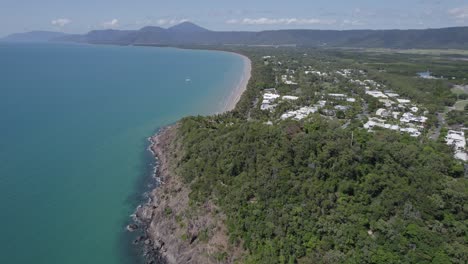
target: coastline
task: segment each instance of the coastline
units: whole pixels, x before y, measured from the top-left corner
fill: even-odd
[[[247,89],[248,83],[251,77],[252,64],[250,59],[246,56],[238,53],[233,53],[238,56],[242,57],[244,66],[243,69],[243,73],[240,80],[236,86],[232,90],[222,111],[225,112],[233,110],[240,99],[242,95],[245,91]]]
[[[133,217],[133,223],[127,226],[127,230],[131,232],[139,230],[139,235],[132,244],[143,246],[143,255],[147,263],[219,263],[215,256],[221,252],[229,252],[228,263],[233,263],[241,259],[244,254],[243,250],[230,246],[228,242],[227,229],[224,225],[225,216],[220,214],[216,206],[211,203],[203,204],[201,212],[192,212],[190,219],[185,215],[187,211],[193,210],[189,204],[189,190],[180,177],[174,174],[176,153],[180,146],[174,143],[177,136],[178,123],[161,128],[155,135],[148,138],[150,145],[148,149],[155,158],[155,165],[151,175],[157,186],[148,192],[148,200],[145,204],[138,206]],[[227,112],[233,110],[247,88],[251,75],[252,65],[250,59],[245,55],[233,53],[242,57],[244,65],[242,75],[239,81],[234,87],[223,105],[222,112]],[[212,231],[212,236],[209,241],[200,242],[198,238],[209,226]]]

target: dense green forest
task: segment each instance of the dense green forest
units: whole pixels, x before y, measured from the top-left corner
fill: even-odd
[[[342,127],[342,122],[315,114],[305,121],[286,120],[272,124],[264,123],[268,118],[261,114],[253,103],[261,89],[275,85],[272,67],[259,60],[263,54],[246,50],[254,63],[252,79],[235,111],[211,117],[189,117],[181,120],[177,138],[180,148],[176,153],[177,172],[191,188],[190,198],[193,206],[200,206],[207,200],[213,200],[227,216],[226,222],[231,243],[244,247],[249,252],[245,263],[465,263],[468,258],[468,204],[468,182],[464,175],[464,164],[453,158],[452,149],[443,142],[426,138],[413,138],[407,135],[381,130],[370,133],[356,126]],[[374,71],[374,78],[382,78],[416,100],[433,105],[434,111],[454,102],[452,94],[445,89],[446,83],[439,81],[423,90],[414,89],[404,82],[428,84],[425,80],[418,80],[404,75],[398,80],[396,70],[401,67],[388,63],[384,72]],[[332,53],[327,55],[316,53],[315,59],[325,56],[333,63],[345,64],[346,60],[355,61],[372,74],[373,70],[383,67],[384,63],[367,59],[365,64],[353,55]]]
[[[214,199],[228,215],[228,225],[232,241],[236,243],[242,241],[251,254],[247,262],[258,263],[400,263],[464,263],[468,257],[467,238],[467,181],[463,178],[463,166],[452,159],[450,150],[433,142],[419,142],[411,138],[384,132],[373,134],[336,129],[333,125],[318,119],[313,124],[302,124],[292,121],[275,127],[253,122],[236,121],[224,116],[209,118],[188,118],[183,120],[179,135],[185,147],[180,162],[180,173],[191,186],[191,200],[201,203],[206,199]]]

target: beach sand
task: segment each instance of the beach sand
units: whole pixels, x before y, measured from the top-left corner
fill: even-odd
[[[240,99],[242,95],[247,88],[248,83],[251,77],[251,68],[252,68],[250,59],[244,55],[238,54],[237,55],[242,57],[244,61],[244,68],[243,73],[240,80],[231,92],[231,93],[227,99],[225,104],[222,110],[224,112],[230,111],[234,109],[237,103]]]

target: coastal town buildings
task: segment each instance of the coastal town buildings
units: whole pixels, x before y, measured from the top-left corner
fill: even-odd
[[[468,161],[468,155],[466,152],[466,142],[465,135],[464,131],[461,131],[449,130],[446,137],[446,141],[447,145],[453,146],[454,150],[454,157],[456,158],[464,161]]]

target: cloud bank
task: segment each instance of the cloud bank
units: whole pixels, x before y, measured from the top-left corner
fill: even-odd
[[[113,28],[118,27],[119,23],[119,20],[114,18],[114,19],[111,20],[103,23],[102,26],[105,28]]]
[[[454,8],[448,11],[449,14],[453,17],[459,20],[463,20],[468,19],[468,6],[466,6],[464,7]]]
[[[71,23],[71,20],[66,18],[59,18],[54,20],[53,21],[52,19],[51,24],[55,26],[62,27],[66,26],[66,25]]]
[[[307,19],[299,18],[245,18],[243,19],[231,19],[226,21],[227,24],[255,25],[331,25],[336,23],[336,20],[330,19],[321,19],[311,18]]]
[[[171,25],[173,25],[178,24],[189,21],[186,19],[158,19],[156,22],[156,24],[160,26]]]

